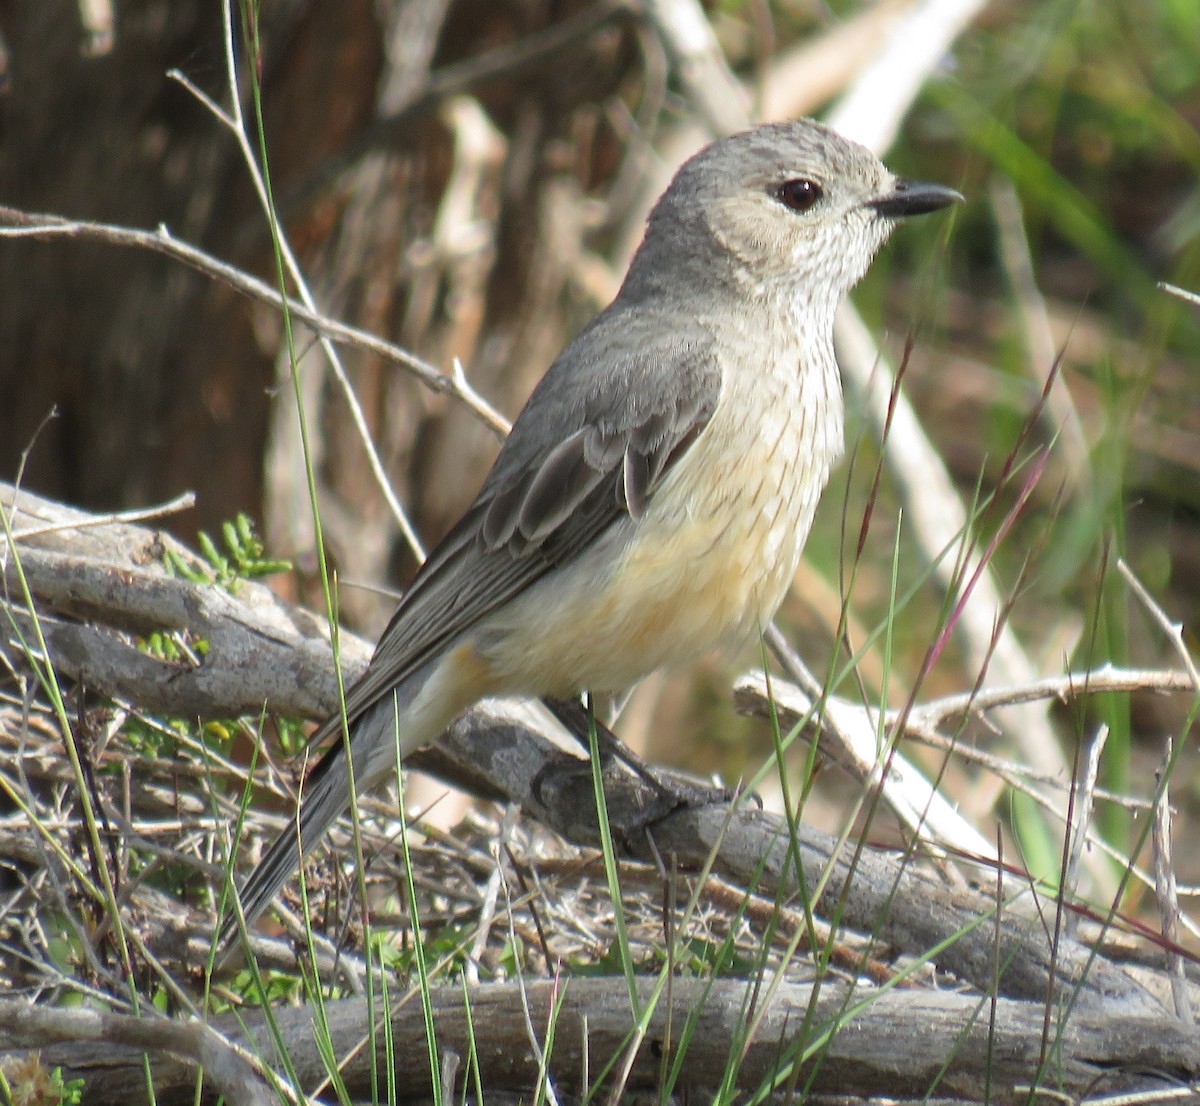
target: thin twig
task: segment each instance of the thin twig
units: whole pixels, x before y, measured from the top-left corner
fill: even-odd
[[[13,501],[12,514],[14,519],[13,540],[20,541],[70,530],[104,526],[111,524],[144,522],[188,510],[195,506],[196,499],[194,492],[186,492],[169,501],[159,505],[82,518],[77,521],[63,522],[17,529],[15,523],[21,514],[19,492]],[[0,545],[7,544],[7,536],[0,532]]]
[[[1200,307],[1200,294],[1187,290],[1166,282],[1158,282],[1156,287],[1193,305]]]
[[[492,867],[484,887],[476,925],[476,935],[464,968],[468,983],[475,984],[479,982],[479,963],[485,951],[495,917],[499,894],[504,877],[505,860],[510,855],[509,847],[519,808],[510,805],[506,809],[501,821],[498,834],[490,844]],[[511,912],[511,899],[506,886],[505,892]]]
[[[1184,628],[1182,623],[1172,621],[1133,572],[1123,558],[1118,558],[1117,565],[1119,571],[1152,618],[1160,627],[1171,642],[1187,672],[1193,689],[1200,694],[1200,674],[1184,640]]]
[[[1155,884],[1162,934],[1168,945],[1166,956],[1175,1011],[1181,1021],[1188,1025],[1193,1024],[1193,1015],[1188,990],[1184,959],[1179,944],[1179,924],[1181,913],[1172,855],[1171,818],[1169,795],[1169,775],[1174,760],[1173,743],[1169,734],[1165,739],[1164,755],[1156,774],[1159,790],[1159,797],[1154,816],[1152,837],[1154,860]]]
[[[1091,835],[1091,825],[1101,756],[1109,735],[1109,727],[1102,724],[1088,746],[1082,775],[1077,784],[1073,810],[1075,825],[1071,827],[1072,837],[1063,882],[1064,894],[1072,895],[1077,893],[1078,871],[1083,854]],[[1066,936],[1074,938],[1077,934],[1080,915],[1072,911],[1067,913],[1064,924]]]
[[[993,182],[990,193],[998,227],[1005,272],[1011,284],[1024,333],[1027,356],[1024,366],[1032,373],[1040,372],[1060,359],[1061,354],[1056,348],[1044,299],[1038,286],[1019,199],[1012,183],[1006,178],[999,178]],[[1051,434],[1056,434],[1073,490],[1078,491],[1083,487],[1090,473],[1088,444],[1081,420],[1062,373],[1054,375],[1043,417],[1049,416]]]
[[[920,771],[883,739],[878,710],[834,697],[826,697],[776,628],[764,635],[791,675],[807,674],[806,687],[772,682],[771,695],[775,706],[798,718],[811,716],[823,730],[822,749],[826,737],[836,744],[835,760],[867,787],[879,786],[885,801],[909,830],[931,846],[948,846],[970,855],[995,860],[993,846],[942,797]],[[745,677],[737,690],[748,686]]]
[[[30,212],[0,205],[0,238],[31,237],[45,240],[62,237],[105,242],[113,245],[143,249],[168,256],[258,302],[286,310],[322,336],[396,364],[433,391],[463,403],[486,426],[502,438],[510,428],[508,420],[452,372],[446,374],[401,347],[309,308],[302,300],[289,297],[285,301],[276,288],[175,237],[165,225],[151,231]]]
[[[1068,817],[1063,807],[1031,785],[1035,782],[1062,791],[1068,784],[1060,777],[1043,775],[1014,762],[1000,758],[937,732],[931,725],[912,726],[911,718],[900,735],[954,754],[963,760],[994,772],[1009,787],[1024,794],[1055,819],[1065,824]],[[1062,699],[1088,691],[1134,691],[1143,689],[1133,677],[1145,677],[1147,689],[1191,691],[1191,682],[1185,675],[1150,671],[1120,673],[1121,679],[1111,678],[1111,665],[1092,673],[1077,673],[1037,683],[1040,697]],[[777,711],[781,726],[792,726],[810,712],[803,691],[780,679],[772,679],[769,703],[763,673],[753,671],[740,678],[734,686],[735,703],[741,711],[765,714],[771,706]],[[1154,887],[1153,876],[1098,835],[1088,833],[1085,843],[1131,872],[1132,876],[1146,887]],[[1119,795],[1097,787],[1094,796],[1136,811],[1152,809],[1152,802]],[[831,698],[835,712],[863,710],[860,706],[843,699]],[[990,698],[999,693],[1021,697],[1033,689],[1000,689],[988,693]],[[1184,886],[1178,892],[1189,897],[1200,895],[1200,887]],[[1193,935],[1200,931],[1185,914],[1181,922]],[[900,712],[890,710],[885,717],[890,727],[894,725]],[[852,764],[842,764],[856,778],[860,778],[860,771]],[[966,695],[951,697],[954,701],[970,699]],[[914,707],[914,716],[924,708]]]
[[[519,991],[522,1018],[526,1036],[532,1055],[537,1059],[539,1074],[539,1091],[545,1093],[552,1106],[560,1106],[549,1076],[548,1060],[543,1044],[538,1038],[529,1001],[526,981],[520,958],[514,958],[515,980]],[[515,926],[514,905],[508,880],[501,866],[498,870],[506,904],[506,918],[510,942],[513,948],[520,948]],[[557,1004],[551,1002],[547,1008],[549,1017],[553,1018]],[[555,979],[553,985],[556,992],[560,981]]]
[[[918,734],[935,728],[950,718],[970,714],[980,715],[988,710],[1040,700],[1066,701],[1086,693],[1143,691],[1178,692],[1196,690],[1191,674],[1178,671],[1150,669],[1126,669],[1106,664],[1094,669],[1041,678],[1024,684],[988,687],[975,692],[958,693],[927,701],[914,707],[909,713],[908,728]],[[899,712],[889,711],[886,718],[890,724]]]
[[[277,254],[305,305],[312,313],[317,311],[316,302],[305,275],[278,220],[274,202],[263,171],[259,164],[242,109],[235,38],[233,27],[233,0],[227,0],[222,9],[227,84],[232,108],[232,119],[226,124],[235,138],[264,215],[270,227]],[[318,333],[318,341],[341,389],[376,483],[398,527],[418,561],[425,559],[423,547],[404,509],[391,486],[359,401],[336,349],[328,337]],[[189,88],[195,88],[176,71],[172,74]]]

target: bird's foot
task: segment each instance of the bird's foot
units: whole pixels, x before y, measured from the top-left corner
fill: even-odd
[[[606,770],[614,763],[621,764],[651,791],[649,796],[641,795],[635,825],[630,825],[628,819],[622,819],[619,827],[623,836],[627,837],[651,826],[677,811],[711,805],[728,805],[742,794],[740,789],[717,786],[683,773],[658,766],[652,766],[623,742],[599,719],[588,712],[580,699],[547,699],[546,705],[565,728],[590,751],[591,734],[594,727],[602,769]],[[761,806],[757,796],[752,799]]]

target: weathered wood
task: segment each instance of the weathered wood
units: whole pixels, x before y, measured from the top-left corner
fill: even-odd
[[[20,557],[4,559],[4,578],[18,624],[30,628],[28,612],[22,610],[20,571],[39,602],[42,630],[59,670],[93,690],[112,697],[133,696],[142,707],[187,717],[257,713],[267,704],[288,713],[310,716],[323,714],[338,695],[325,623],[308,612],[284,602],[264,585],[242,581],[234,592],[171,575],[163,559],[168,550],[198,571],[206,571],[199,559],[167,534],[119,521],[98,527],[93,516],[0,483],[0,509],[9,514]],[[159,659],[138,647],[136,637],[154,631],[183,631],[191,640],[205,642],[205,654],[196,661]],[[371,648],[347,632],[340,639],[344,665],[352,673],[366,664]]]
[[[677,1092],[704,1096],[720,1085],[731,1057],[741,1055],[736,1084],[743,1092],[786,1077],[795,1058],[803,1062],[797,1087],[826,1093],[918,1099],[930,1091],[967,1100],[980,1096],[980,1072],[988,1071],[992,1102],[1027,1102],[1031,1086],[1076,1097],[1101,1085],[1108,1093],[1162,1085],[1163,1080],[1190,1081],[1200,1076],[1200,1034],[1168,1018],[1115,1016],[1097,1009],[1050,1017],[1048,1038],[1042,1004],[926,989],[878,989],[828,977],[820,984],[784,982],[771,994],[744,980],[675,979],[655,1000],[653,979],[639,981],[639,1001],[654,1008],[630,1073],[630,1090],[654,1090],[680,1050],[683,1058]],[[528,1024],[542,1049],[554,1029],[549,1071],[557,1089],[570,1098],[584,1091],[584,1072],[595,1078],[614,1057],[623,1057],[635,1025],[623,978],[579,978],[553,982],[507,983],[472,986],[435,988],[431,996],[438,1050],[460,1060],[460,1078],[470,1047],[466,1008],[468,1001],[483,1086],[531,1092],[539,1075]],[[140,1102],[146,1099],[140,1049],[153,1038],[153,1022],[140,1027],[136,1048],[121,1044],[53,1044],[44,1026],[37,1027],[44,1061],[85,1079],[90,1100]],[[365,999],[328,1002],[324,1009],[335,1055],[349,1058],[340,1070],[351,1094],[367,1093],[373,1062],[385,1066],[384,1034],[377,1029],[375,1054],[363,1047],[370,1013]],[[431,1080],[421,1002],[411,993],[391,1016],[398,1098],[428,1097]],[[273,1015],[306,1092],[321,1087],[326,1073],[312,1044],[315,1027],[312,1007],[277,1010]],[[193,1100],[195,1068],[176,1053],[151,1057],[157,1098],[164,1106]],[[277,1068],[273,1039],[260,1012],[242,1011],[245,1034],[228,1015],[212,1022],[234,1042]],[[22,1038],[20,1017],[10,1013],[0,1037],[7,1049]],[[108,1030],[121,1041],[121,1027],[113,1021]],[[163,1049],[180,1045],[164,1036]]]

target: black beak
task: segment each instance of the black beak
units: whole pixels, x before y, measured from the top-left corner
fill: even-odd
[[[939,184],[905,180],[897,178],[890,192],[870,200],[865,204],[881,215],[892,219],[927,214],[963,200],[963,196],[955,190]]]

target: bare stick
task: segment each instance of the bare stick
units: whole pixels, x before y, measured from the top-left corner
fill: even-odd
[[[1163,759],[1156,774],[1159,785],[1159,797],[1154,816],[1152,838],[1154,858],[1155,883],[1162,935],[1169,944],[1167,956],[1172,995],[1176,1013],[1182,1022],[1189,1025],[1193,1024],[1192,1006],[1189,998],[1183,953],[1179,946],[1179,923],[1181,916],[1171,848],[1171,816],[1169,796],[1169,772],[1174,758],[1172,738],[1166,736]]]
[[[1088,746],[1082,776],[1076,786],[1076,795],[1073,809],[1075,824],[1072,828],[1072,839],[1063,880],[1064,891],[1068,894],[1076,894],[1079,866],[1089,839],[1100,761],[1109,733],[1109,726],[1102,725]],[[1065,917],[1064,932],[1072,938],[1078,933],[1079,915],[1070,912]]]
[[[941,697],[917,705],[909,713],[908,728],[915,733],[933,729],[950,718],[970,713],[979,714],[995,708],[1038,700],[1066,701],[1086,693],[1147,691],[1180,692],[1196,690],[1193,677],[1187,672],[1156,669],[1127,669],[1105,664],[1093,669],[1040,678],[1025,684],[993,687]],[[893,721],[899,712],[889,712],[889,722]]]
[[[914,835],[932,846],[948,846],[963,853],[996,861],[995,847],[973,827],[930,784],[923,774],[884,739],[886,726],[879,710],[832,696],[822,699],[823,691],[788,644],[779,629],[772,624],[764,636],[793,678],[801,677],[801,686],[773,681],[769,688],[762,672],[749,672],[739,680],[734,694],[743,700],[747,694],[761,697],[761,702],[785,713],[780,722],[790,728],[806,717],[822,728],[822,752],[832,751],[833,759],[863,786],[860,802],[874,786],[880,789],[883,800]]]
[[[1172,621],[1133,572],[1124,559],[1118,559],[1117,566],[1121,574],[1152,618],[1161,628],[1170,641],[1186,670],[1191,681],[1193,689],[1200,693],[1200,674],[1183,638],[1184,628],[1182,623]]]
[[[306,307],[313,312],[317,310],[315,300],[303,271],[277,219],[273,200],[258,162],[242,110],[233,22],[233,0],[228,0],[222,7],[227,82],[230,96],[231,114],[217,111],[208,98],[176,71],[171,74],[213,109],[215,117],[224,123],[236,139],[264,215],[268,220],[279,257]],[[360,404],[333,343],[324,334],[318,334],[318,341],[342,390],[374,478],[401,532],[418,560],[424,560],[423,547],[403,507],[396,496],[387,477]],[[304,419],[304,411],[298,411],[297,416]]]
[[[1023,221],[1020,201],[1010,180],[1003,178],[995,180],[990,191],[998,226],[1006,274],[1012,286],[1025,338],[1026,351],[1025,368],[1032,373],[1042,372],[1055,363],[1058,356],[1044,300],[1039,289]],[[1088,445],[1081,420],[1063,376],[1058,372],[1052,382],[1043,416],[1050,416],[1052,434],[1060,434],[1059,443],[1073,491],[1078,491],[1091,472]]]
[[[14,530],[12,535],[15,542],[38,537],[44,537],[64,529],[75,529],[83,527],[101,527],[116,523],[129,523],[149,521],[191,509],[195,504],[195,495],[191,492],[186,492],[167,502],[156,506],[134,509],[89,517],[77,521],[54,523]],[[7,544],[8,535],[0,533],[0,545]]]
[[[402,368],[433,391],[456,400],[473,412],[483,424],[501,437],[508,432],[511,423],[467,384],[461,372],[444,373],[406,350],[371,333],[326,316],[299,299],[282,297],[278,289],[173,236],[166,226],[150,231],[109,224],[66,219],[56,215],[32,213],[0,205],[0,238],[71,239],[100,241],[118,246],[144,249],[172,258],[254,300],[281,309],[285,305],[293,316],[320,334],[332,340],[368,352]]]
[[[143,1049],[180,1056],[203,1068],[207,1077],[228,1100],[238,1106],[270,1106],[278,1100],[267,1091],[261,1064],[247,1048],[233,1044],[210,1026],[198,1020],[175,1020],[125,1016],[92,1009],[60,1009],[14,1001],[0,1001],[0,1035],[7,1047],[42,1048],[62,1042],[77,1047],[83,1042],[95,1042],[105,1046]],[[275,1082],[276,1091],[282,1091],[290,1102],[299,1101],[284,1086]],[[195,1078],[193,1071],[185,1077]]]
[[[1187,290],[1166,282],[1158,282],[1157,286],[1160,290],[1164,291],[1193,305],[1200,307],[1200,294]]]
[[[1038,698],[1062,700],[1093,691],[1192,691],[1191,681],[1186,674],[1156,671],[1117,670],[1108,665],[1098,670],[1042,680],[1027,688],[995,689],[985,694],[991,707],[1000,702],[1023,702]],[[937,748],[993,772],[1010,787],[1025,794],[1057,821],[1067,823],[1065,807],[1031,784],[1035,783],[1062,791],[1070,784],[1061,776],[1048,776],[940,734],[928,721],[912,722],[926,710],[918,703],[905,724],[902,736]],[[811,715],[809,693],[781,679],[772,679],[769,697],[764,674],[754,670],[740,677],[733,690],[737,709],[764,716],[775,710],[781,725],[790,728]],[[1076,841],[1078,849],[1088,845],[1128,869],[1133,877],[1147,887],[1154,887],[1153,876],[1096,834],[1088,833]],[[972,708],[969,694],[930,703],[932,717],[944,718]],[[1093,795],[1135,810],[1151,810],[1153,803],[1095,788]],[[837,755],[843,748],[840,740],[821,747],[834,752],[833,759],[855,778],[862,778],[862,769],[853,756]],[[863,706],[833,697],[833,713],[864,711]],[[902,712],[890,711],[884,716],[889,727],[894,726]],[[1189,895],[1200,894],[1200,888],[1185,887],[1179,893]],[[1197,932],[1186,914],[1180,921],[1191,932]],[[936,708],[953,700],[956,709],[945,711]],[[964,845],[963,851],[971,855],[988,855],[993,851],[990,846],[985,854],[976,854]],[[952,832],[941,839],[948,844],[955,840]],[[952,828],[953,820],[943,824]]]

